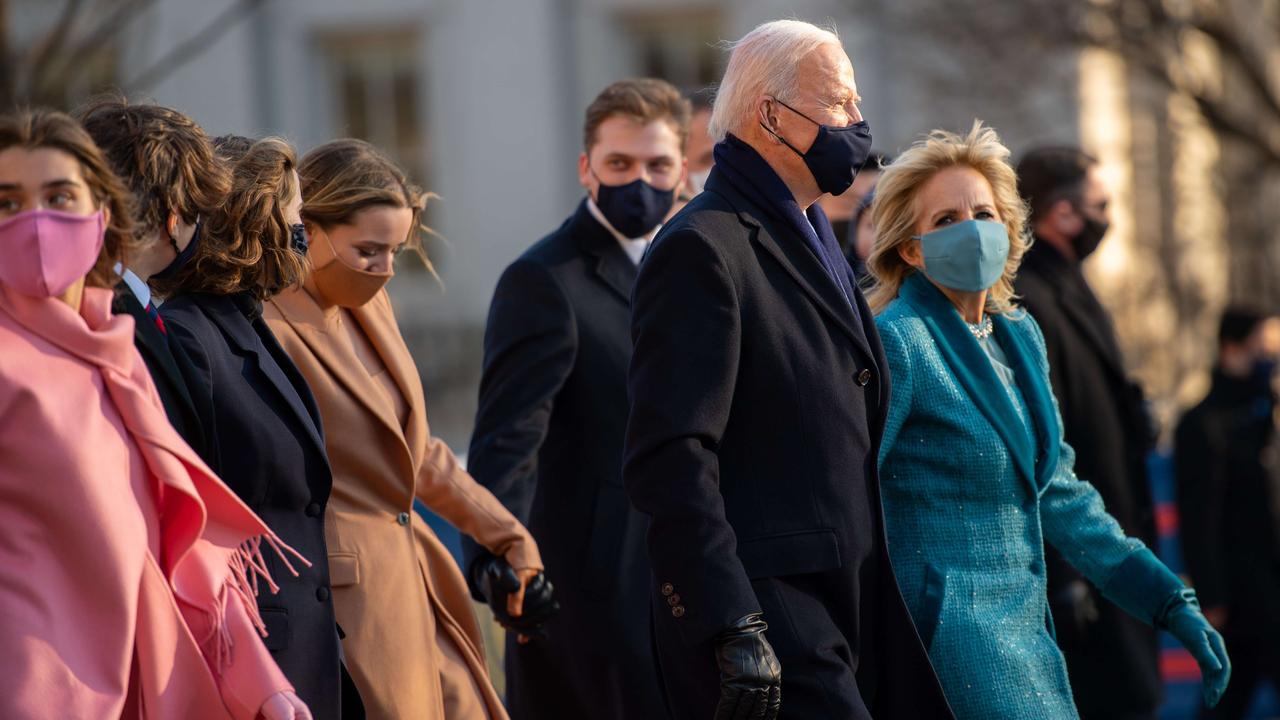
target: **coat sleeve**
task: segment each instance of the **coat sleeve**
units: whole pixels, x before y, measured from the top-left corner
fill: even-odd
[[[1041,497],[1040,513],[1046,541],[1058,550],[1065,560],[1101,590],[1103,595],[1131,615],[1149,624],[1156,621],[1168,597],[1183,587],[1181,581],[1139,540],[1127,536],[1118,522],[1107,512],[1101,496],[1093,485],[1078,478],[1074,471],[1074,450],[1065,442],[1057,399],[1053,397],[1053,409],[1058,418],[1060,452],[1058,465]],[[1049,383],[1049,372],[1043,337],[1035,322],[1028,322],[1043,381]]]
[[[1175,437],[1174,464],[1183,553],[1188,573],[1194,582],[1201,601],[1206,608],[1225,605],[1227,595],[1222,527],[1225,519],[1225,494],[1230,481],[1221,462],[1217,460],[1210,425],[1206,420],[1203,407],[1192,410],[1178,426]]]
[[[892,388],[886,420],[878,457],[878,463],[881,468],[886,458],[891,451],[902,428],[910,414],[913,400],[913,388],[911,367],[906,346],[896,327],[891,322],[877,323],[880,337],[888,367]]]
[[[448,445],[428,432],[427,446],[416,485],[416,495],[425,505],[489,551],[504,558],[516,569],[544,569],[536,543],[522,523],[489,491],[464,470]]]
[[[517,261],[506,270],[498,283],[487,320],[484,342],[484,359],[477,416],[468,459],[471,473],[522,521],[527,522],[536,488],[538,452],[546,437],[555,398],[573,368],[577,347],[576,325],[571,305],[557,282],[543,266],[527,261]]]
[[[736,536],[727,519],[720,487],[718,449],[733,406],[741,343],[741,309],[731,272],[713,244],[693,231],[674,231],[658,240],[641,269],[634,291],[632,316],[633,356],[629,374],[630,415],[625,443],[623,481],[633,505],[651,520],[647,539],[653,575],[660,587],[668,585],[685,611],[675,621],[689,645],[704,642],[742,617],[761,610],[736,550]]]

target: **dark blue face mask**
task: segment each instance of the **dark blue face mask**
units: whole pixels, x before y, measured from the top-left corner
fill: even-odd
[[[832,195],[840,195],[851,186],[858,171],[869,156],[872,140],[868,122],[862,121],[843,127],[836,127],[821,124],[782,101],[774,98],[779,104],[818,126],[818,133],[808,150],[802,152],[773,130],[761,123],[762,127],[799,156],[810,171],[819,189]]]
[[[309,246],[309,238],[305,230],[305,226],[300,223],[290,225],[290,246],[293,252],[301,257],[306,257]]]
[[[175,258],[163,269],[153,274],[153,277],[160,279],[169,279],[185,266],[194,255],[201,237],[202,223],[201,219],[197,218],[192,237],[184,249],[178,251],[175,239],[170,235],[170,241],[176,252]]]
[[[664,191],[656,188],[642,179],[637,179],[624,185],[607,185],[600,181],[595,203],[612,227],[629,239],[644,237],[662,222],[674,203],[674,189]]]

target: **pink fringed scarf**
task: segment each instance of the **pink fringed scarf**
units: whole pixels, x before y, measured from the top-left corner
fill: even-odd
[[[127,471],[95,467],[93,438],[52,437],[73,412],[96,412],[93,403],[108,399],[158,489],[154,508],[141,508],[142,513],[158,513],[159,555],[155,559],[188,629],[219,684],[235,662],[232,624],[228,619],[229,604],[235,598],[259,634],[266,634],[254,600],[261,584],[276,592],[262,555],[264,543],[293,571],[289,558],[311,564],[283,542],[216,477],[169,425],[144,364],[134,347],[132,318],[110,315],[111,292],[86,288],[79,316],[59,300],[27,298],[0,285],[0,321],[9,316],[20,328],[0,322],[0,393],[0,415],[11,438],[18,437],[25,457],[12,464],[0,463],[0,493],[17,488],[0,499],[0,523],[8,512],[47,515],[79,500],[75,497],[41,497],[41,478],[25,476],[23,463],[38,472],[49,453],[69,454],[51,465],[85,468],[83,482],[103,482]],[[51,564],[104,563],[125,569],[140,567],[133,553],[146,554],[147,548],[111,541],[110,529],[119,518],[138,514],[132,492],[104,493],[96,486],[81,511],[84,523],[97,523],[82,530],[61,518],[57,521],[76,538],[65,543],[78,553],[100,533],[103,558],[67,557],[58,543],[34,544],[14,556],[34,568]],[[32,393],[10,392],[7,409],[4,383],[12,376],[39,377],[44,366],[66,361],[48,348],[52,346],[98,370],[101,388],[81,377],[93,378],[91,369],[72,362],[66,383],[50,377]],[[67,658],[72,669],[84,666],[101,675],[111,669],[81,647],[59,648],[58,641],[41,639],[36,657],[52,646],[53,657]],[[151,692],[168,692],[188,670],[179,658],[177,667],[162,668]],[[49,592],[34,605],[45,614],[59,614],[57,589],[34,587],[33,593]],[[48,674],[59,682],[34,679],[36,688],[43,681],[51,692],[67,684],[57,673],[76,678],[77,674],[56,666]],[[167,616],[160,619],[137,618],[138,643],[148,642],[149,625],[169,623]],[[61,477],[47,484],[48,492],[67,492],[77,479]],[[75,571],[51,571],[53,588],[75,581]],[[164,641],[154,646],[167,649],[170,636],[183,634],[168,627],[153,633]],[[9,495],[24,499],[27,507],[5,507]],[[134,602],[151,609],[167,605],[143,598]],[[22,437],[25,424],[35,428],[46,426],[32,437]],[[280,676],[273,663],[268,673],[262,668],[247,674]],[[83,599],[66,597],[70,614]],[[59,528],[36,527],[56,540]],[[128,596],[127,581],[117,593]],[[33,336],[22,342],[21,329]],[[103,570],[89,567],[86,576]],[[88,586],[75,592],[95,592]],[[123,626],[133,618],[119,618]],[[21,636],[8,627],[9,636]]]

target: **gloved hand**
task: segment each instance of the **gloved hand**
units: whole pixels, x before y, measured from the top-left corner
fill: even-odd
[[[759,612],[742,618],[729,628],[716,636],[714,643],[717,662],[720,670],[721,693],[714,720],[774,720],[780,711],[781,666],[763,632],[768,628]]]
[[[267,698],[259,710],[258,717],[264,720],[312,720],[312,715],[307,707],[299,697],[291,691],[277,693]]]
[[[554,587],[541,571],[533,569],[515,569],[503,558],[489,554],[474,560],[471,568],[473,584],[485,598],[499,623],[507,630],[517,632],[523,642],[533,636],[542,635],[541,626],[559,610],[559,604],[554,598]]]
[[[1193,590],[1185,589],[1175,594],[1165,605],[1165,610],[1157,620],[1157,626],[1168,630],[1193,656],[1201,669],[1204,699],[1207,707],[1211,708],[1217,705],[1227,687],[1231,672],[1231,667],[1222,636],[1209,623],[1201,612]]]

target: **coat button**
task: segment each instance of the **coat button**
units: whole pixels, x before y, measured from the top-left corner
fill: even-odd
[[[671,611],[673,616],[676,618],[680,618],[684,616],[686,611],[684,607],[680,605],[676,605]]]
[[[667,598],[667,603],[671,606],[677,606],[680,602],[680,597],[677,593]]]
[[[397,517],[397,521],[400,525],[404,526],[409,524],[410,520],[410,516],[408,512],[401,512]]]
[[[317,503],[313,502],[306,505],[305,512],[308,517],[318,517],[321,513],[321,506]]]
[[[872,378],[872,372],[868,369],[864,369],[857,374],[856,380],[857,384],[864,387],[868,385]]]
[[[328,601],[330,597],[330,591],[328,587],[323,586],[317,589],[316,594],[317,599],[322,602]]]
[[[666,583],[661,586],[661,591],[662,595],[667,596],[671,596],[674,591],[674,586],[670,583]]]

